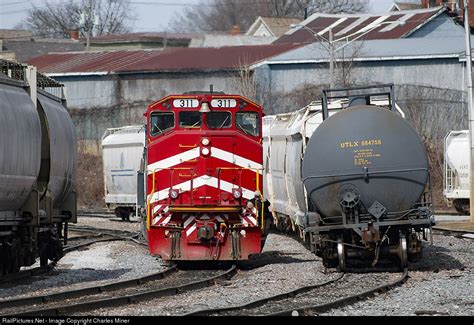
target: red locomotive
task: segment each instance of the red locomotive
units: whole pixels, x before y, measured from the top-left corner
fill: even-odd
[[[262,193],[262,107],[240,95],[228,95],[218,92],[189,92],[182,95],[167,96],[149,106],[145,115],[147,119],[146,161],[147,171],[146,183],[147,235],[150,252],[166,260],[247,260],[251,254],[260,254],[267,234]]]

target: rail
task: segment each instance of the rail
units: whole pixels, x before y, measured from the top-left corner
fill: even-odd
[[[19,311],[17,307],[15,312],[7,316],[52,316],[67,315],[73,313],[95,310],[101,308],[121,306],[129,304],[133,304],[152,299],[180,294],[189,291],[197,290],[215,285],[217,280],[226,280],[231,279],[237,272],[237,265],[233,265],[225,271],[220,271],[218,274],[195,281],[163,288],[150,289],[145,286],[141,286],[139,291],[124,294],[119,292],[115,295],[103,298],[95,299],[90,297],[92,290],[96,293],[101,291],[93,288],[80,289],[66,293],[68,297],[78,297],[85,298],[80,301],[76,301],[64,300],[63,304],[57,306],[38,307],[33,305],[35,309],[31,309]],[[115,283],[108,285],[111,291],[116,291],[128,287],[134,287],[142,283],[138,278],[133,280]],[[59,293],[55,298],[60,298],[60,295],[65,293]],[[153,279],[144,279],[148,282],[153,281]]]
[[[408,277],[408,269],[404,267],[403,272],[399,278],[389,283],[352,295],[333,301],[323,304],[305,306],[295,309],[290,309],[278,312],[265,315],[266,316],[302,316],[322,313],[330,310],[336,308],[346,306],[365,299],[378,293],[384,292],[389,290],[396,286],[400,285],[407,281]]]

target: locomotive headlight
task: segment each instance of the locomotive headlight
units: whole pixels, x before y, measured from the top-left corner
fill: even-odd
[[[208,156],[210,154],[210,150],[207,148],[203,148],[201,152],[203,156]]]
[[[210,144],[210,140],[206,138],[203,138],[201,141],[202,145],[204,146],[208,146]]]
[[[169,196],[172,199],[177,199],[179,195],[179,191],[175,189],[172,189],[171,191],[170,189]]]
[[[236,199],[240,199],[242,197],[242,193],[240,189],[233,189],[232,192],[233,197]]]

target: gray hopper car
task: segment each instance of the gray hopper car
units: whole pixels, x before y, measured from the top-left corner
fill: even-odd
[[[278,198],[274,203],[274,216],[280,228],[289,225],[303,237],[313,252],[322,257],[324,265],[345,270],[349,259],[360,261],[367,259],[374,267],[382,256],[397,256],[401,266],[406,267],[408,260],[417,262],[422,256],[422,239],[426,239],[434,220],[431,213],[430,178],[427,155],[423,143],[412,127],[396,112],[393,103],[393,84],[364,89],[359,88],[325,91],[320,111],[308,112],[305,117],[308,122],[301,132],[285,140],[288,150],[281,164],[286,165],[287,175],[278,178],[279,172],[271,163],[276,161],[271,154],[278,154],[278,149],[272,145],[278,141],[278,133],[270,130],[269,147],[270,163],[267,167],[271,176],[267,178],[267,187],[285,188],[290,194],[295,191],[289,186],[283,186],[286,179],[305,185],[294,195],[294,201],[299,208],[294,214],[289,208],[282,212],[282,205],[291,206],[291,202],[284,204]],[[386,95],[389,99],[386,106],[376,106],[373,98]],[[343,100],[347,100],[338,110],[332,109],[335,104],[328,104],[330,100]],[[389,92],[373,92],[380,87],[390,88]],[[299,168],[291,168],[295,159],[299,160]],[[315,116],[319,116],[319,123],[315,125]],[[351,92],[357,91],[357,95],[347,96]],[[285,213],[289,218],[283,222]],[[345,95],[329,96],[333,93]]]
[[[42,265],[62,255],[62,241],[67,239],[67,222],[76,222],[76,198],[73,190],[76,168],[76,143],[74,126],[61,98],[56,97],[45,91],[37,88],[37,77],[47,86],[62,90],[61,85],[46,77],[37,73],[35,68],[5,61],[0,62],[0,92],[0,104],[2,115],[0,122],[0,266],[2,275],[18,271],[20,267],[32,265],[38,256]]]

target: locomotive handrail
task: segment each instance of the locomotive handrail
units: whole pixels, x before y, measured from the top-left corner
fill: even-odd
[[[265,230],[264,229],[264,209],[263,196],[260,190],[259,183],[260,170],[263,171],[263,168],[240,167],[218,167],[217,169],[216,167],[218,179],[218,191],[219,197],[221,192],[220,185],[220,171],[223,170],[241,170],[239,171],[246,170],[255,171],[256,175],[256,190],[254,190],[259,192],[259,196],[261,203],[261,231]],[[240,185],[241,183],[241,171],[239,174],[240,179],[239,180]]]
[[[176,168],[157,168],[152,171],[152,189],[149,196],[147,198],[147,220],[146,225],[148,231],[150,228],[151,217],[150,214],[150,202],[153,197],[155,193],[156,173],[163,170],[170,170],[174,171],[170,175],[170,184],[171,182],[172,175],[175,170],[190,170],[195,168],[186,167],[188,168],[182,167],[178,167]],[[191,178],[191,189],[192,189],[193,181]],[[192,190],[191,191],[191,199],[192,197]],[[147,172],[149,172],[148,169]]]
[[[156,190],[157,179],[156,178],[156,173],[165,170],[173,171],[169,174],[170,176],[170,185],[172,182],[172,177],[175,170],[193,170],[195,167],[178,167],[176,168],[157,168],[152,171],[152,189],[149,196],[147,198],[147,220],[146,222],[147,230],[149,230],[151,225],[151,209],[150,204]],[[259,171],[263,170],[263,168],[239,167],[217,167],[216,170],[217,174],[218,186],[217,186],[219,198],[221,193],[220,180],[220,172],[223,170],[236,170],[240,171],[239,176],[239,183],[241,188],[241,181],[242,171],[245,170],[255,171],[256,175],[256,191],[259,191],[260,200],[263,201],[263,197],[260,190]],[[191,206],[194,202],[193,197],[193,178],[190,179]],[[262,201],[261,207],[262,205],[261,218],[262,218],[261,225],[261,229],[264,230],[264,205]],[[191,175],[196,175],[193,171]],[[173,185],[169,187],[172,189]]]

